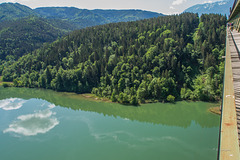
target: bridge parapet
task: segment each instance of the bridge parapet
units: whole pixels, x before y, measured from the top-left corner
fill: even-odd
[[[224,88],[223,102],[222,111],[221,121],[220,134],[219,157],[220,160],[240,160],[240,154],[238,128],[238,120],[240,120],[240,60],[238,51],[236,47],[238,43],[240,46],[240,33],[234,32],[233,36],[228,28],[227,34],[226,47],[225,65]],[[239,117],[237,119],[237,112],[239,113]],[[239,106],[239,110],[235,107]],[[239,127],[240,129],[240,122]]]

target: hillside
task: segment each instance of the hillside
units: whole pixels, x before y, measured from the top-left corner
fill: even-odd
[[[38,8],[34,10],[36,13],[48,19],[56,18],[61,19],[65,19],[73,23],[78,25],[82,28],[98,25],[116,22],[122,22],[133,21],[150,18],[161,16],[163,15],[158,13],[153,12],[138,10],[94,10],[80,9],[72,7],[44,7],[42,8]]]
[[[36,16],[37,14],[30,8],[26,6],[22,5],[18,3],[4,3],[0,4],[0,22],[2,21],[9,20],[13,20],[25,17],[32,16]]]
[[[132,22],[116,23],[88,28],[76,31],[65,37],[53,43],[22,57],[17,62],[11,62],[10,66],[2,65],[2,77],[4,81],[14,81],[14,86],[25,87],[35,87],[53,89],[53,90],[83,93],[91,92],[102,97],[107,97],[115,102],[135,104],[146,101],[174,101],[174,99],[184,99],[212,101],[219,99],[221,95],[222,89],[223,63],[221,58],[224,53],[226,17],[218,15],[202,15],[200,19],[197,14],[184,13],[184,14],[173,16],[167,16]]]
[[[225,15],[228,16],[229,14],[229,8],[232,7],[233,3],[233,1],[227,0],[225,1],[220,1],[212,3],[208,3],[195,5],[185,10],[184,12],[198,13],[199,15],[212,13]]]
[[[138,10],[96,10],[80,9],[73,7],[44,7],[33,9],[18,3],[4,3],[0,4],[0,23],[1,21],[10,20],[14,20],[30,16],[37,16],[42,18],[63,20],[67,23],[70,23],[75,25],[78,29],[93,26],[105,24],[107,23],[118,22],[134,21],[143,19],[156,17],[161,16],[162,16],[162,14],[153,12]]]
[[[108,23],[105,18],[96,14],[95,14],[89,10],[85,9],[80,9],[72,7],[45,7],[41,8],[38,8],[34,10],[37,13],[43,17],[49,19],[63,19],[68,21],[71,23],[73,23],[79,27],[77,28],[83,28],[91,26],[99,25],[103,24]]]
[[[55,41],[58,37],[60,37],[65,34],[71,30],[72,30],[71,25],[67,24],[66,23],[64,28],[63,26],[64,22],[54,21],[48,21],[48,20],[36,17],[27,17],[29,18],[24,18],[16,20],[8,21],[4,21],[4,23],[0,23],[0,59],[4,61],[7,56],[7,59],[16,59],[27,53],[28,53],[38,48],[42,47],[43,43],[47,43]],[[60,22],[62,27],[61,29],[57,27]]]
[[[16,59],[38,48],[43,46],[43,43],[49,43],[55,41],[56,39],[69,32],[77,29],[109,23],[113,22],[126,21],[131,21],[162,15],[160,14],[146,11],[134,10],[110,10],[95,10],[93,11],[84,9],[80,9],[72,7],[51,7],[32,9],[26,6],[22,5],[18,3],[2,3],[0,6],[0,60],[5,60],[6,57],[13,59]]]
[[[92,12],[101,16],[105,18],[108,22],[112,23],[113,22],[123,22],[134,21],[138,20],[147,19],[155,17],[163,16],[163,14],[154,12],[138,10],[105,10],[95,9],[97,10],[92,10]]]

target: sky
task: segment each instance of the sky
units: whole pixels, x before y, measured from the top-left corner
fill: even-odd
[[[168,0],[0,0],[0,3],[7,2],[11,2],[15,3],[16,2],[21,4],[26,5],[33,9],[39,7],[57,7],[55,6],[61,7],[66,6],[71,7],[75,7],[83,9],[138,9],[156,12],[166,14],[177,14],[182,12],[186,9],[196,4],[210,3],[218,1],[222,1],[220,0]]]

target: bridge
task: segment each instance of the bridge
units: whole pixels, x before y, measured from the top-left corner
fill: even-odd
[[[240,0],[234,0],[233,6],[230,10],[229,22],[230,26],[227,27],[226,44],[226,48],[225,57],[225,66],[224,83],[223,94],[222,111],[220,128],[219,145],[218,156],[218,160],[240,160],[240,146],[239,148],[240,140],[240,32],[239,34],[240,26]]]

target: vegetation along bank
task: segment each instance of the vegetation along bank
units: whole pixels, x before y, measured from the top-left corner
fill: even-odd
[[[119,102],[125,104],[136,104],[147,101],[161,101],[190,100],[215,101],[221,99],[223,84],[224,64],[222,57],[225,51],[226,21],[226,17],[214,14],[207,15],[203,14],[200,18],[197,14],[189,13],[155,18],[132,22],[115,23],[99,26],[91,27],[73,32],[63,38],[25,55],[16,60],[9,60],[1,61],[0,66],[0,71],[3,81],[13,81],[15,87],[28,87],[52,89],[58,91],[63,91],[81,93],[93,93],[100,97],[105,97],[110,99],[114,102]]]

